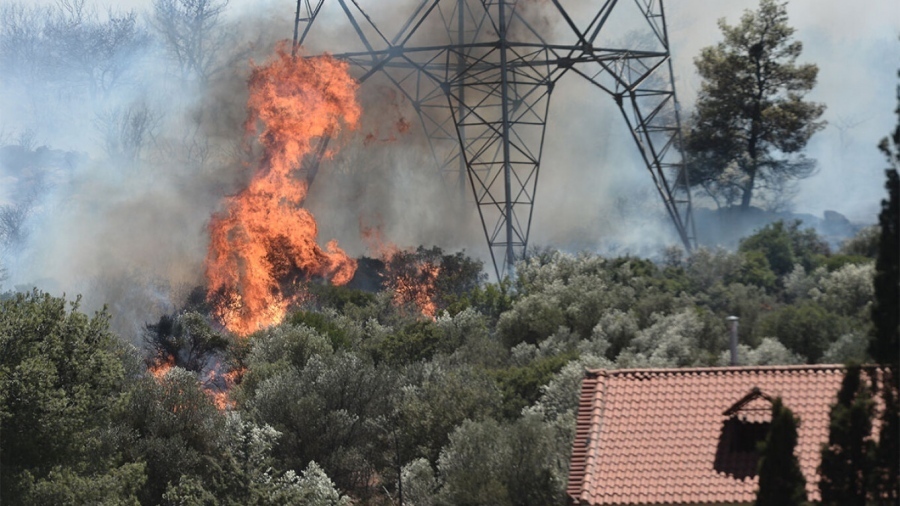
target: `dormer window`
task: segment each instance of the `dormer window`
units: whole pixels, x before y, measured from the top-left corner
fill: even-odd
[[[753,388],[750,392],[723,412],[723,420],[721,433],[714,464],[716,471],[730,475],[737,479],[742,479],[756,476],[759,456],[758,449],[760,443],[764,441],[768,433],[771,420],[771,397],[763,393],[757,388]]]

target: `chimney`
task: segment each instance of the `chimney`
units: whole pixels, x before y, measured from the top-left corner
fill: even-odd
[[[726,321],[730,323],[730,365],[734,366],[738,365],[738,321],[740,319],[736,316],[727,316]]]

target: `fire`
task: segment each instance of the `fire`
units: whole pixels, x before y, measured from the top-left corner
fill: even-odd
[[[404,250],[385,240],[380,226],[366,226],[360,218],[360,233],[369,250],[380,257],[385,265],[384,279],[386,284],[394,293],[393,303],[398,306],[415,305],[424,316],[434,319],[438,311],[436,299],[437,281],[441,271],[441,266],[430,259],[410,249]]]
[[[217,363],[208,373],[203,382],[204,388],[206,392],[212,399],[216,407],[221,411],[225,411],[233,408],[234,404],[229,395],[234,385],[240,381],[246,372],[246,368],[242,367],[223,373],[220,371],[221,365]]]
[[[440,273],[440,266],[424,261],[407,267],[402,271],[397,273],[391,272],[391,263],[387,263],[388,267],[388,277],[394,293],[394,303],[398,305],[414,304],[422,314],[434,320],[437,313],[437,305],[435,300],[437,279]]]
[[[234,408],[234,402],[230,397],[230,393],[234,386],[241,381],[247,369],[243,366],[223,372],[223,362],[217,361],[207,369],[205,374],[199,374],[202,378],[200,383],[203,390],[211,399],[216,407],[221,411],[225,411]],[[158,383],[162,384],[167,373],[176,366],[176,359],[173,355],[169,355],[164,358],[160,357],[148,365],[148,371]],[[173,408],[173,412],[177,412],[179,408],[176,404]]]
[[[243,335],[282,321],[293,298],[285,294],[281,284],[289,273],[301,272],[303,276],[325,278],[338,285],[348,283],[356,271],[356,263],[332,239],[323,250],[317,243],[318,229],[313,215],[301,206],[307,195],[307,182],[293,175],[305,155],[312,152],[314,139],[335,135],[343,128],[357,127],[361,111],[356,99],[357,83],[349,76],[346,65],[330,57],[292,58],[282,44],[267,65],[253,68],[249,83],[248,116],[244,126],[247,138],[257,137],[265,151],[247,188],[226,200],[225,210],[212,218],[210,225],[210,242],[206,264],[209,298],[214,303],[216,317],[232,332]]]
[[[158,360],[156,361],[148,367],[148,372],[158,381],[162,379],[175,365],[175,357],[170,355],[163,360]]]

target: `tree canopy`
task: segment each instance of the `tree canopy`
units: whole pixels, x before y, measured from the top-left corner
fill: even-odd
[[[794,29],[788,25],[786,5],[770,0],[761,0],[757,11],[747,11],[736,26],[728,25],[723,18],[718,23],[725,39],[717,45],[704,48],[694,63],[703,81],[695,111],[691,118],[686,144],[691,160],[691,184],[700,187],[720,205],[731,205],[738,202],[746,210],[761,190],[767,191],[769,197],[779,197],[791,180],[807,177],[814,172],[815,162],[803,156],[802,151],[813,134],[824,127],[824,122],[819,120],[825,109],[824,105],[804,100],[804,96],[815,86],[818,70],[817,65],[797,63],[803,47],[801,42],[792,39]]]

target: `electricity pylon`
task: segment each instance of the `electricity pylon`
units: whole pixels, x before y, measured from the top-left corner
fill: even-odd
[[[358,69],[360,82],[382,74],[408,98],[420,118],[439,169],[459,192],[472,191],[497,276],[513,273],[514,262],[525,257],[529,237],[551,96],[557,81],[567,74],[579,75],[613,98],[619,108],[683,244],[689,252],[695,245],[688,174],[681,151],[679,110],[675,94],[671,57],[662,0],[599,0],[589,8],[581,1],[567,11],[562,0],[418,0],[407,13],[399,13],[383,0],[368,0],[372,7],[362,6],[367,0],[336,0],[325,6],[325,0],[298,0],[295,22],[295,48],[319,37],[335,44],[328,51]],[[322,8],[336,5],[352,30],[352,37],[334,36],[333,24],[316,33],[326,16]],[[313,177],[319,160],[314,160],[308,177]],[[335,7],[329,22],[339,15]]]

